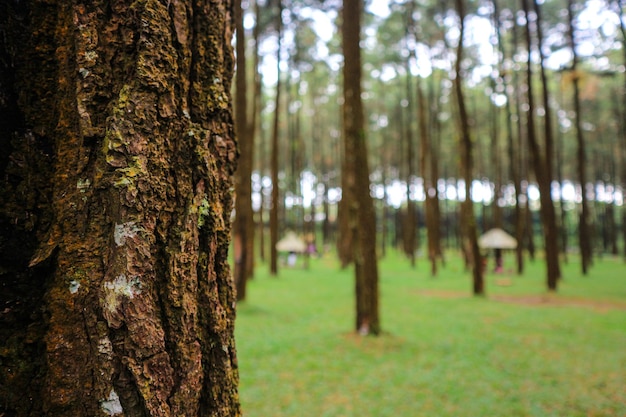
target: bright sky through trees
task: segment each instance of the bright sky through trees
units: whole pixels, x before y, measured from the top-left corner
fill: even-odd
[[[615,12],[606,8],[606,2],[601,0],[587,0],[577,19],[578,37],[577,52],[599,70],[608,69],[609,61],[602,52],[620,47],[613,44],[619,21]],[[467,84],[476,84],[482,79],[491,75],[496,58],[492,43],[494,32],[490,19],[492,11],[486,5],[479,7],[477,14],[469,15],[466,20],[466,44],[477,48],[480,63],[473,68]],[[342,58],[340,54],[333,54],[328,45],[337,34],[336,21],[338,14],[335,10],[323,11],[309,7],[302,7],[297,11],[299,19],[312,19],[312,27],[318,38],[313,54],[315,59],[326,61],[332,71],[340,71]],[[375,51],[384,47],[377,38],[377,25],[391,13],[390,0],[372,0],[367,7],[369,12],[379,17],[379,21],[364,26],[362,46]],[[263,38],[259,50],[262,62],[263,83],[271,88],[276,82],[276,34]],[[554,70],[569,63],[572,55],[568,45],[563,43],[561,39],[546,39],[547,45],[554,46],[546,50],[546,66]],[[300,178],[301,197],[286,196],[286,205],[298,204],[308,207],[318,195],[316,188],[317,180],[312,172],[305,171]],[[427,45],[416,45],[417,59],[410,59],[410,70],[413,75],[430,76],[432,69]],[[390,205],[398,207],[406,201],[406,184],[399,180],[394,180],[386,186]],[[392,79],[398,75],[398,68],[392,63],[382,63],[380,67],[370,68],[369,76],[384,82]],[[476,202],[491,202],[493,198],[493,184],[476,180],[471,188]],[[457,43],[459,34],[457,16],[451,15],[443,20],[448,42],[453,45]],[[451,200],[464,199],[463,184],[447,185],[441,196]],[[613,194],[613,189],[604,191],[598,184],[597,197],[600,201],[616,198],[619,203],[622,199],[620,190]],[[562,191],[564,200],[574,202],[579,194],[572,183],[565,182]],[[253,201],[256,208],[260,203],[261,179],[256,175]],[[421,202],[424,198],[423,188],[419,178],[413,188],[412,196]],[[433,61],[435,65],[445,70],[451,70],[452,56],[448,62],[444,59]],[[286,45],[293,43],[294,35],[287,25],[282,42]],[[534,185],[529,185],[529,196],[531,203],[538,200],[538,191]],[[251,30],[254,24],[254,15],[248,12],[245,21],[246,29]],[[495,105],[504,106],[506,100],[505,96],[493,94]],[[372,193],[378,198],[383,198],[384,190],[381,185],[373,187]],[[341,191],[337,188],[331,191],[331,200],[339,200]],[[552,187],[555,200],[560,197],[561,191],[556,183]],[[288,55],[283,54],[281,68],[286,72]],[[270,102],[264,111],[274,111]],[[264,187],[269,190],[270,183]],[[623,65],[618,71],[624,71]],[[564,118],[563,123],[570,122]]]
[[[588,35],[578,42],[578,54],[589,57],[597,53],[599,49],[608,49],[613,46],[605,44],[611,41],[619,23],[617,16],[613,11],[607,10],[602,0],[590,0],[585,3],[585,7],[578,19],[578,29]],[[474,68],[471,79],[476,82],[481,78],[489,76],[494,59],[493,50],[490,39],[493,35],[493,29],[489,17],[490,10],[483,5],[478,12],[484,16],[468,15],[466,31],[468,37],[467,45],[478,45],[479,54],[483,65]],[[313,28],[319,38],[316,53],[318,59],[325,60],[334,71],[339,71],[342,57],[336,54],[331,55],[327,44],[337,32],[335,21],[338,13],[333,10],[327,12],[307,7],[299,9],[299,17],[305,19],[311,18],[314,22]],[[274,85],[276,81],[276,37],[268,37],[260,44],[260,51],[264,81],[267,85]],[[548,68],[556,69],[571,59],[571,53],[566,46],[548,53],[546,63]],[[374,0],[367,7],[368,11],[382,19],[390,15],[389,0]],[[448,17],[443,21],[447,28],[446,35],[452,44],[458,42],[458,25],[455,17]],[[411,71],[414,75],[429,76],[431,69],[429,60],[418,57],[418,63],[412,63]],[[380,47],[375,41],[376,27],[364,27],[364,46],[370,48]],[[380,79],[387,80],[396,76],[395,71],[385,65],[380,71]],[[254,24],[254,16],[248,12],[245,19],[245,29],[251,29]],[[289,44],[293,39],[293,33],[286,29],[284,43]],[[595,64],[602,67],[603,61],[601,57]],[[604,59],[604,66],[608,64],[608,60]]]

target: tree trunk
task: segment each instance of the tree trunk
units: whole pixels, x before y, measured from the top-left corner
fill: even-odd
[[[626,25],[625,20],[626,16],[624,11],[626,6],[626,0],[617,0],[620,22],[620,26],[619,26],[622,37],[622,44],[623,64],[626,65]],[[622,157],[621,163],[622,167],[622,190],[626,189],[626,121],[624,121],[624,117],[621,117],[621,135]],[[626,193],[622,192],[622,211],[623,257],[626,262]],[[626,116],[626,70],[623,74],[624,76],[621,94],[622,98],[622,114]]]
[[[411,197],[411,185],[416,175],[415,168],[415,157],[413,131],[413,125],[412,121],[414,116],[413,107],[410,64],[410,60],[411,52],[405,60],[407,100],[404,135],[404,140],[406,152],[405,156],[406,170],[406,196],[407,200],[406,213],[403,224],[403,246],[405,254],[409,259],[412,267],[415,268],[416,264],[416,259],[415,255],[416,247],[416,235],[417,223],[416,219],[417,213],[415,201]]]
[[[573,4],[572,0],[568,0],[567,4],[568,22],[568,34],[572,55],[572,63],[571,70],[574,75],[572,81],[573,93],[572,97],[574,108],[574,121],[577,144],[577,161],[578,177],[581,187],[581,208],[579,220],[579,241],[581,257],[581,266],[583,275],[587,275],[592,259],[592,254],[591,237],[589,225],[589,204],[587,199],[586,186],[587,179],[585,142],[581,123],[581,116],[579,87],[579,83],[577,71],[578,65],[578,58],[574,35],[574,23]]]
[[[356,226],[352,224],[357,220],[351,216],[352,210],[350,206],[353,202],[354,197],[351,194],[353,186],[352,183],[355,180],[352,178],[354,169],[352,165],[353,161],[349,158],[344,156],[341,166],[341,183],[342,195],[338,205],[337,221],[338,225],[337,251],[342,269],[348,267],[354,260],[354,239],[353,230]]]
[[[537,0],[533,1],[536,17],[538,47],[540,62],[540,75],[542,83],[542,92],[544,111],[544,141],[545,173],[546,177],[544,180],[546,183],[544,187],[550,201],[551,208],[546,211],[547,218],[544,221],[544,228],[550,229],[551,236],[549,242],[546,242],[546,254],[552,254],[551,256],[555,257],[558,266],[559,246],[558,240],[560,236],[556,215],[556,211],[551,196],[551,184],[554,177],[553,171],[554,155],[554,137],[552,125],[552,117],[551,100],[549,90],[549,83],[544,65],[543,40],[542,27],[541,8]],[[555,272],[557,280],[561,276],[559,267]]]
[[[281,72],[280,68],[281,56],[282,24],[282,12],[283,8],[282,1],[279,0],[277,20],[278,41],[277,42],[277,75],[274,116],[271,143],[271,159],[270,164],[272,188],[271,193],[270,226],[270,273],[274,276],[278,274],[278,255],[276,247],[278,240],[278,215],[280,207],[279,194],[279,180],[278,169],[279,143],[278,145],[279,131],[280,100],[281,92]]]
[[[420,149],[420,166],[423,180],[425,195],[425,217],[427,237],[427,245],[428,257],[431,267],[431,276],[437,276],[437,261],[439,256],[438,237],[439,222],[436,217],[437,212],[436,204],[438,204],[437,183],[437,178],[431,175],[436,170],[431,145],[427,114],[427,104],[424,94],[420,77],[418,76],[416,85],[417,97]]]
[[[246,296],[247,281],[252,272],[250,266],[253,255],[253,248],[254,224],[252,202],[252,188],[251,179],[253,168],[254,130],[248,123],[248,102],[246,64],[246,44],[243,20],[243,12],[241,6],[241,0],[235,0],[236,42],[236,66],[235,126],[237,135],[239,151],[239,159],[235,179],[235,210],[236,216],[233,224],[234,278],[236,283],[238,300],[245,300]]]
[[[522,180],[526,172],[526,159],[524,136],[524,126],[522,122],[521,111],[523,95],[521,93],[521,83],[519,79],[517,71],[512,71],[512,82],[515,93],[512,95],[515,99],[514,113],[517,120],[516,125],[517,141],[513,139],[512,124],[513,111],[507,99],[507,128],[509,139],[508,147],[510,164],[510,170],[515,192],[515,234],[518,244],[516,250],[517,275],[522,275],[524,271],[524,243],[526,235],[528,232],[525,226],[527,221],[526,219],[530,214],[528,200],[524,199],[524,206],[521,199],[525,196],[522,187]],[[518,36],[517,25],[513,22],[512,51],[516,51],[518,44]],[[511,52],[511,60],[514,56],[514,52]]]
[[[430,128],[428,134],[431,138],[429,146],[429,152],[430,177],[433,185],[434,195],[429,196],[430,202],[429,206],[432,212],[431,225],[436,256],[439,260],[443,268],[445,265],[445,258],[443,248],[441,227],[442,229],[442,220],[440,202],[440,195],[438,186],[439,174],[441,131],[441,123],[439,120],[439,113],[438,98],[441,94],[436,94],[434,86],[435,81],[429,83],[428,100],[430,104],[430,120],[429,124]]]
[[[467,243],[467,249],[471,262],[473,281],[473,291],[474,295],[485,295],[482,259],[478,245],[476,220],[473,207],[473,202],[471,196],[471,185],[473,177],[473,165],[472,142],[468,117],[463,92],[462,62],[463,58],[463,39],[465,28],[465,13],[463,0],[456,0],[457,11],[460,21],[460,25],[459,40],[455,65],[455,76],[454,85],[458,106],[461,142],[461,169],[465,182],[465,200],[462,206],[462,217],[464,225],[464,237]]]
[[[255,143],[260,134],[261,130],[258,122],[260,118],[259,113],[263,105],[262,82],[262,76],[260,72],[260,59],[259,55],[260,41],[260,26],[258,18],[260,14],[260,9],[259,2],[255,0],[254,4],[255,16],[257,17],[253,31],[254,44],[253,57],[253,98],[251,101],[250,117],[248,119],[247,127],[251,140],[250,146],[252,147],[251,165],[254,167],[255,155]],[[255,255],[256,223],[254,210],[251,199],[250,210],[250,216],[248,220],[249,233],[246,246],[248,255],[246,258],[246,275],[247,279],[254,279]],[[253,168],[250,173],[252,175]]]
[[[344,92],[343,122],[344,128],[344,159],[352,161],[346,165],[352,168],[352,175],[348,176],[350,217],[353,219],[352,224],[355,270],[356,304],[356,330],[361,334],[377,335],[381,332],[380,326],[378,300],[378,270],[376,248],[376,219],[373,201],[370,194],[370,184],[363,109],[361,97],[361,57],[360,42],[361,22],[363,9],[361,0],[344,0],[342,14],[342,37],[344,60],[343,72]]]
[[[563,172],[564,156],[565,147],[561,130],[559,128],[557,137],[556,156],[556,178],[559,185],[559,195],[560,217],[560,237],[561,251],[563,255],[563,260],[566,264],[568,261],[568,227],[566,205],[563,183],[564,184]]]
[[[0,96],[10,99],[0,101],[1,147],[11,158],[3,159],[0,192],[2,314],[0,386],[0,414],[20,416],[240,416],[237,390],[238,374],[234,340],[235,290],[227,262],[230,233],[231,191],[236,156],[230,94],[233,63],[230,43],[233,32],[230,1],[214,3],[172,1],[168,6],[155,0],[136,2],[2,2],[3,36],[0,45]]]
[[[534,169],[540,192],[540,212],[542,221],[547,265],[547,286],[550,291],[557,291],[557,282],[560,277],[560,269],[558,255],[558,233],[556,225],[555,209],[551,197],[551,171],[549,167],[551,160],[546,156],[542,156],[539,144],[536,137],[534,114],[535,109],[532,82],[532,68],[531,51],[532,47],[529,14],[527,0],[521,0],[527,23],[526,32],[526,42],[528,50],[527,75],[528,102],[527,123],[527,133]],[[528,231],[531,236],[533,232],[532,228]],[[539,39],[539,48],[541,48],[541,39]],[[549,148],[548,143],[545,148]]]

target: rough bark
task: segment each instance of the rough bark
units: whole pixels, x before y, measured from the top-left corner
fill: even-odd
[[[0,105],[11,110],[0,112],[2,149],[9,157],[2,160],[0,190],[2,325],[0,329],[0,414],[21,416],[240,416],[237,391],[238,375],[234,340],[235,294],[227,260],[230,237],[231,186],[236,157],[229,91],[233,68],[231,2],[172,1],[167,5],[155,0],[133,2],[61,1],[3,2],[0,6],[3,36],[0,42]]]
[[[378,269],[376,249],[376,219],[373,201],[370,194],[370,186],[363,106],[361,98],[361,62],[360,37],[363,8],[361,0],[344,0],[342,12],[342,37],[344,60],[343,72],[344,92],[343,120],[344,132],[344,158],[352,161],[347,165],[354,170],[349,177],[350,197],[349,204],[354,246],[356,301],[356,329],[359,333],[376,335],[380,333],[380,324],[378,302]]]
[[[470,257],[473,281],[473,294],[479,296],[485,294],[482,260],[477,239],[477,228],[471,195],[471,185],[473,178],[473,164],[472,141],[470,130],[469,121],[464,99],[462,70],[463,52],[463,39],[465,27],[465,12],[463,0],[456,0],[456,6],[460,21],[460,29],[455,66],[455,74],[454,87],[457,101],[459,117],[459,132],[461,139],[461,169],[465,182],[465,200],[462,206],[462,217],[464,228],[464,239],[466,240],[468,256]]]

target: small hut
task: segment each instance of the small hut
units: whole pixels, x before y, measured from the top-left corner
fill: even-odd
[[[516,249],[518,243],[515,238],[500,228],[495,228],[488,231],[478,238],[478,244],[481,249],[486,250],[493,249],[495,256],[495,272],[501,272],[503,267],[502,254],[502,250],[507,249]]]
[[[287,260],[287,264],[291,266],[295,265],[298,252],[299,253],[304,253],[307,247],[305,242],[300,238],[292,231],[288,231],[284,237],[276,243],[276,247],[277,251],[282,252],[288,253]]]

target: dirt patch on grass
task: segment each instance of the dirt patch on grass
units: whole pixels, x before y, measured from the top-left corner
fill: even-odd
[[[561,296],[557,294],[545,294],[541,295],[488,295],[487,299],[493,301],[512,304],[543,307],[575,307],[588,308],[600,312],[605,312],[615,310],[619,310],[626,311],[626,302],[583,298],[567,297]],[[470,298],[471,294],[461,291],[429,289],[419,290],[418,294],[424,296],[445,299],[455,299]]]
[[[603,312],[614,310],[621,310],[626,311],[626,303],[622,302],[581,298],[565,297],[554,294],[546,294],[544,295],[495,295],[488,298],[494,301],[522,305],[536,306],[557,307],[577,307],[588,308],[596,311]]]
[[[418,294],[424,296],[429,296],[437,298],[450,299],[454,299],[467,298],[471,296],[468,293],[463,291],[445,290],[429,289],[425,289],[417,291]]]

